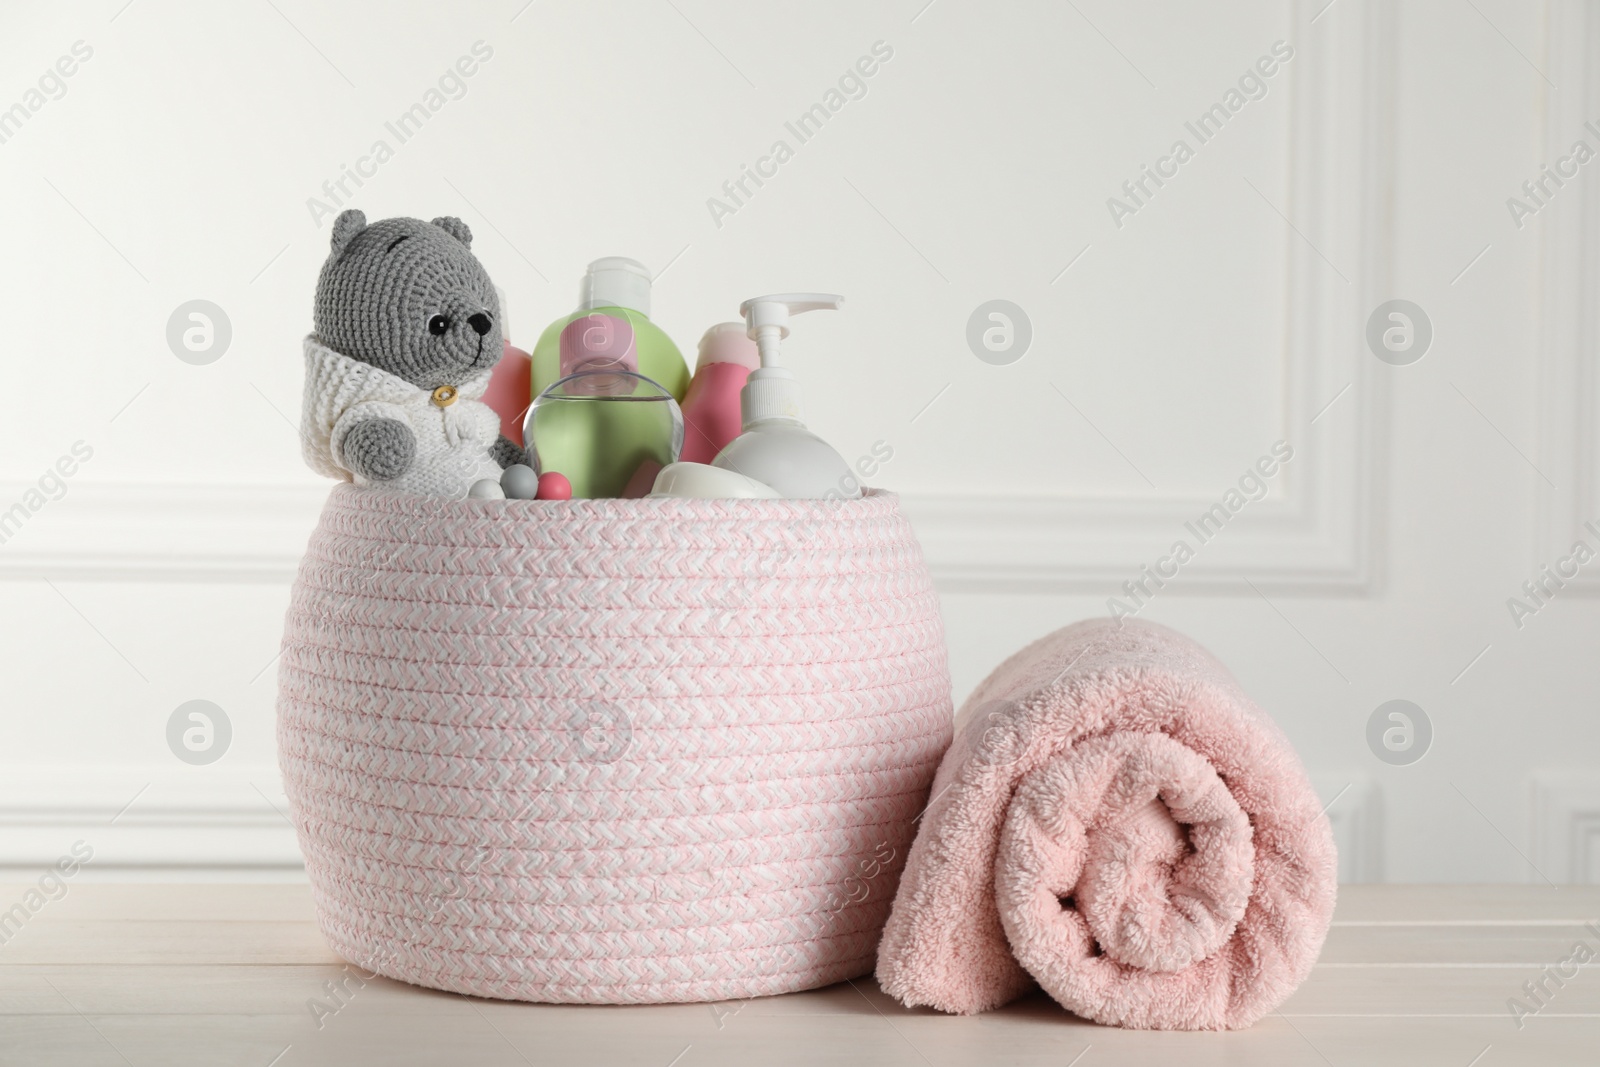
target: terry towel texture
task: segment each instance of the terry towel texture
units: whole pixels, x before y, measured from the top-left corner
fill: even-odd
[[[1231,1029],[1249,1026],[1283,1001],[1309,973],[1325,938],[1336,893],[1336,855],[1329,823],[1287,738],[1207,651],[1170,629],[1135,621],[1092,620],[1057,631],[1009,658],[976,689],[957,718],[955,741],[943,760],[881,944],[877,972],[882,989],[904,1002],[963,1014],[993,1009],[1040,985],[1071,1012],[1108,1024],[1151,1029]]]

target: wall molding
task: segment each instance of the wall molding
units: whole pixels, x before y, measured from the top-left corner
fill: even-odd
[[[84,483],[44,507],[0,548],[0,580],[287,583],[292,579],[328,492],[328,484],[240,485]],[[940,588],[1026,591],[1109,591],[1163,554],[1179,536],[1195,541],[1184,527],[1217,501],[1177,499],[1148,503],[1026,497],[937,496],[909,494],[903,499]],[[1201,550],[1170,588],[1179,592],[1250,591],[1246,581],[1281,591],[1334,592],[1359,589],[1360,559],[1351,553],[1358,531],[1320,529],[1292,504],[1268,498],[1250,505]],[[17,499],[27,486],[0,483],[0,499]],[[1058,559],[1067,545],[1076,559]]]
[[[1310,774],[1313,787],[1327,808],[1338,852],[1338,880],[1340,884],[1375,883],[1384,881],[1384,847],[1383,802],[1381,786],[1363,771],[1333,772],[1329,771]]]
[[[52,864],[81,839],[94,850],[85,869],[97,877],[116,871],[197,870],[271,873],[299,871],[303,863],[275,768],[194,768],[187,775],[152,769],[141,776],[138,769],[117,768],[103,771],[78,766],[8,773],[0,788],[0,869],[22,880]]]
[[[1289,4],[1297,57],[1290,70],[1289,197],[1282,210],[1294,223],[1283,228],[1286,386],[1279,433],[1297,453],[1278,477],[1280,494],[1246,506],[1165,588],[1173,593],[1253,594],[1250,583],[1269,592],[1361,595],[1373,587],[1382,520],[1379,460],[1386,417],[1381,377],[1360,339],[1365,310],[1384,298],[1388,272],[1393,14],[1380,4],[1353,2],[1312,26],[1319,3],[1295,0]],[[73,484],[64,500],[49,503],[0,549],[0,579],[179,582],[286,582],[292,578],[327,485],[309,482],[266,486]],[[941,590],[1109,594],[1170,551],[1188,522],[1219,500],[1231,483],[1217,485],[1213,496],[1099,497],[908,495],[904,500]],[[0,501],[18,500],[27,485],[3,485]],[[1256,458],[1242,456],[1239,474]]]
[[[1582,526],[1600,518],[1600,375],[1595,372],[1595,353],[1600,334],[1600,193],[1591,179],[1572,182],[1534,216],[1540,242],[1540,299],[1539,476],[1534,480],[1539,501],[1534,557],[1529,561],[1529,577],[1569,552],[1576,538],[1598,547]],[[1582,0],[1555,0],[1547,6],[1547,56],[1553,75],[1566,90],[1546,93],[1543,121],[1543,158],[1549,161],[1580,137],[1599,147],[1584,122],[1600,120],[1600,9]],[[1600,567],[1590,565],[1566,583],[1558,595],[1600,596]]]
[[[327,483],[251,486],[193,483],[97,483],[73,481],[62,499],[49,501],[0,544],[0,580],[179,582],[287,582],[291,580],[328,492]],[[0,483],[0,501],[18,501],[30,483]]]
[[[1380,579],[1387,411],[1386,380],[1365,347],[1362,331],[1369,308],[1396,295],[1388,291],[1392,254],[1394,13],[1386,4],[1352,3],[1333,18],[1310,23],[1323,4],[1297,2],[1289,4],[1296,51],[1291,96],[1288,226],[1284,232],[1286,323],[1283,347],[1287,383],[1279,435],[1295,447],[1296,457],[1284,470],[1284,495],[1247,506],[1167,587],[1174,592],[1252,594],[1251,584],[1287,593],[1369,594]],[[907,497],[905,502],[941,587],[949,590],[1112,593],[1187,535],[1183,524],[1214,503],[1229,486],[1218,485],[1216,498],[1162,497],[1151,499]]]
[[[1530,873],[1530,881],[1540,881],[1540,875],[1560,884],[1600,885],[1600,771],[1541,771],[1534,774],[1533,790],[1532,863],[1535,871]]]

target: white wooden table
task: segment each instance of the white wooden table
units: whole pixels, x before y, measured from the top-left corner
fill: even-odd
[[[1600,888],[1387,886],[1344,887],[1333,930],[1313,976],[1281,1010],[1247,1033],[1134,1033],[1084,1023],[1038,994],[993,1013],[967,1018],[905,1010],[884,997],[869,978],[803,994],[713,1005],[561,1007],[483,1001],[376,980],[352,983],[336,1013],[308,1006],[318,1000],[338,1006],[324,984],[344,980],[351,972],[323,945],[304,885],[71,885],[67,897],[46,904],[0,948],[0,1065],[303,1067],[310,1064],[698,1066],[712,1064],[1600,1065]],[[1506,1002],[1585,942],[1597,957],[1558,987],[1519,1028]],[[0,885],[0,909],[21,900],[25,887]]]

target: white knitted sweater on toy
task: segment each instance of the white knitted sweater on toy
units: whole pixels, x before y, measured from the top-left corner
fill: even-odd
[[[430,392],[397,376],[329,349],[311,335],[304,340],[306,371],[301,439],[304,458],[313,469],[335,479],[424,496],[462,498],[476,479],[500,477],[500,468],[489,452],[499,434],[500,416],[480,399],[488,387],[490,368],[460,384],[454,400],[441,406]],[[413,466],[398,478],[376,483],[353,473],[344,461],[343,444],[351,429],[365,420],[391,418],[409,426],[417,441]]]

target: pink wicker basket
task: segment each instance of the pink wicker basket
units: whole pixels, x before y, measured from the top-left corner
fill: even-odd
[[[868,973],[931,777],[951,737],[952,704],[938,604],[918,545],[892,494],[874,491],[861,501],[443,501],[338,486],[332,491],[295,582],[281,656],[278,734],[282,769],[324,936],[346,959],[399,980],[481,996],[567,1003],[632,1003],[733,999],[809,988]]]

